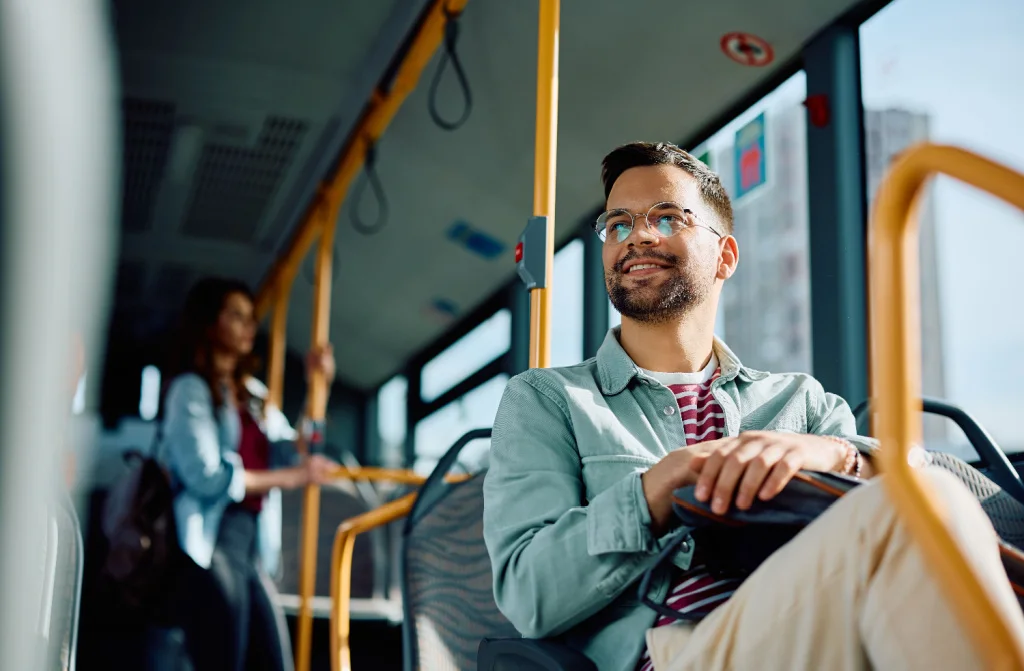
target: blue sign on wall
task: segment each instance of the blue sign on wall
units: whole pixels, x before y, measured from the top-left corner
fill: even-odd
[[[463,220],[458,220],[448,229],[446,236],[454,242],[463,246],[472,252],[486,259],[491,260],[498,258],[505,252],[505,244],[486,233],[474,228],[467,222]]]
[[[735,143],[735,198],[738,199],[767,182],[765,143],[765,117],[763,112],[736,132]]]

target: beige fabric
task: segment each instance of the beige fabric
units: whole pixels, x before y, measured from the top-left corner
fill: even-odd
[[[735,669],[766,671],[890,669],[981,669],[982,665],[902,525],[897,520],[879,479],[852,491],[760,567],[725,604],[697,625],[674,624],[647,631],[647,640],[656,671],[711,671]],[[1024,620],[1001,563],[993,528],[976,500],[951,474],[931,468],[924,471],[952,513],[951,528],[1003,613],[1024,641]]]

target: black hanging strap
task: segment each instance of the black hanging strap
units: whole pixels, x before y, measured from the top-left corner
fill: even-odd
[[[371,144],[366,153],[363,174],[353,189],[353,203],[350,211],[351,221],[354,229],[361,234],[369,236],[379,233],[384,227],[388,218],[389,206],[382,184],[375,168],[376,160],[376,154],[375,145]],[[372,224],[368,224],[363,221],[359,213],[367,182],[371,186],[378,204],[377,218]]]
[[[431,84],[429,92],[429,111],[434,122],[442,129],[452,131],[462,126],[469,117],[472,110],[472,95],[468,79],[462,66],[456,50],[459,33],[459,14],[450,12],[446,7],[445,12],[447,19],[445,27],[444,43],[445,47],[442,57]],[[441,116],[437,108],[438,91],[442,75],[449,60],[454,69],[463,93],[464,107],[461,116],[455,121],[448,121]]]

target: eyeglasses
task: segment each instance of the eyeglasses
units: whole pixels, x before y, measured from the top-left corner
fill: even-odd
[[[719,238],[723,237],[719,231],[703,222],[693,211],[673,202],[662,202],[654,204],[646,213],[634,214],[624,209],[609,210],[599,216],[593,226],[596,234],[606,244],[619,244],[628,239],[634,229],[636,217],[642,216],[649,230],[658,237],[667,238],[676,235],[685,229],[695,227],[705,228],[716,234]]]

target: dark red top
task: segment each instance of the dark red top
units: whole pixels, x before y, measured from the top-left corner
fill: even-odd
[[[259,425],[247,410],[241,408],[239,412],[241,423],[241,435],[238,452],[245,470],[267,470],[269,466],[269,441]],[[245,497],[240,505],[256,513],[261,512],[263,494],[253,494]]]

